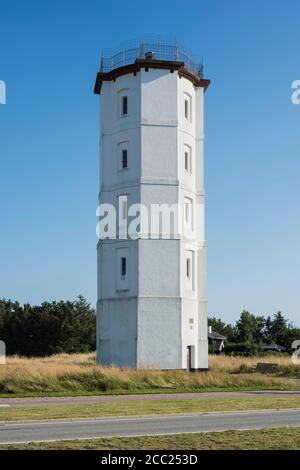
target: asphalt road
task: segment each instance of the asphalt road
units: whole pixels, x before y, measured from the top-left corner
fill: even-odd
[[[256,429],[291,426],[300,428],[300,410],[272,410],[268,411],[240,412],[234,412],[186,415],[157,416],[136,418],[63,420],[55,420],[44,422],[0,423],[0,443],[19,443],[24,442],[95,438],[100,437],[125,436],[152,435],[182,433],[192,433],[244,429]]]

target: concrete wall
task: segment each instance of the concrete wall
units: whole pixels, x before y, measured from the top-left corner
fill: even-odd
[[[179,298],[155,297],[149,297],[147,298],[139,297],[138,304],[138,332],[137,355],[137,367],[142,368],[165,369],[180,369],[182,365],[181,360],[181,303]]]
[[[123,298],[111,300],[99,300],[97,307],[97,331],[98,335],[97,354],[97,362],[102,365],[109,365],[123,367],[136,367],[137,329],[137,303],[136,298]]]

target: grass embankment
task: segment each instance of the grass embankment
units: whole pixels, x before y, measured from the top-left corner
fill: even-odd
[[[0,396],[7,396],[78,395],[123,393],[170,392],[227,390],[272,389],[289,389],[297,386],[291,379],[300,379],[300,367],[292,365],[289,357],[247,358],[232,358],[216,356],[210,356],[210,371],[206,373],[189,373],[182,371],[159,371],[124,369],[99,367],[95,366],[95,355],[91,353],[70,355],[64,354],[42,358],[24,358],[14,357],[8,358],[6,366],[0,366]],[[256,373],[254,369],[256,363],[262,361],[279,363],[280,367],[276,374],[265,375]]]
[[[244,411],[268,409],[279,409],[300,408],[300,396],[292,396],[290,397],[250,397],[217,399],[219,398],[195,400],[158,400],[129,402],[107,403],[88,405],[75,405],[52,407],[4,408],[0,409],[0,421],[16,421],[35,420],[58,419],[97,418],[154,415],[179,414],[202,413],[232,411]]]
[[[209,356],[209,365],[211,370],[236,374],[241,373],[249,373],[256,374],[256,367],[257,363],[274,363],[278,364],[278,372],[272,375],[276,377],[282,377],[300,379],[300,365],[296,365],[292,363],[291,357],[287,355],[272,354],[262,357],[256,356],[248,357],[236,356],[236,357],[212,355]]]
[[[107,438],[71,441],[52,442],[6,445],[0,445],[0,450],[20,450],[24,449],[29,450],[70,450],[74,449],[97,450],[176,450],[300,450],[300,428],[275,428],[258,431],[257,430],[241,431],[230,431],[214,433],[196,434],[190,434],[155,436],[148,436],[124,438]]]

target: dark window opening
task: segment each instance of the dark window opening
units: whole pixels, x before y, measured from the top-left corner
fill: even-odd
[[[187,258],[186,263],[186,274],[189,279],[190,277],[190,260],[191,259]]]
[[[121,257],[121,274],[122,276],[126,276],[126,257]]]
[[[122,99],[122,113],[123,115],[127,115],[128,113],[128,98],[127,96],[123,96]]]
[[[188,119],[189,117],[189,105],[188,100],[185,100],[184,106],[185,108],[185,118]]]
[[[188,152],[185,152],[185,170],[188,171]]]
[[[122,167],[123,169],[128,167],[128,160],[127,149],[123,149],[122,152]]]

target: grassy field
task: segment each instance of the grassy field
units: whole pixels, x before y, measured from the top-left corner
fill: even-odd
[[[56,450],[86,449],[95,450],[163,450],[300,450],[300,428],[273,428],[275,429],[260,430],[259,433],[255,430],[243,431],[231,431],[200,434],[189,434],[157,436],[148,436],[124,438],[107,438],[84,440],[41,443],[22,444],[16,445],[0,445],[0,450],[20,450],[24,449],[29,450],[37,450],[41,449]]]
[[[0,421],[19,421],[30,420],[89,418],[100,418],[122,416],[136,416],[170,414],[178,414],[201,413],[231,411],[239,411],[269,409],[277,409],[300,408],[300,396],[292,397],[256,397],[226,398],[219,399],[219,398],[195,400],[159,400],[111,403],[106,403],[86,405],[72,405],[53,407],[48,407],[0,408]]]
[[[188,373],[184,371],[158,371],[109,368],[95,366],[95,354],[76,354],[70,355],[64,354],[42,358],[31,358],[9,357],[6,366],[0,366],[0,396],[6,396],[77,395],[94,394],[162,392],[226,390],[273,389],[290,389],[300,387],[296,379],[300,379],[300,366],[293,365],[289,357],[277,357],[251,358],[210,356],[209,363],[210,371],[206,373]],[[279,371],[275,374],[266,375],[255,373],[256,362],[279,362]]]

